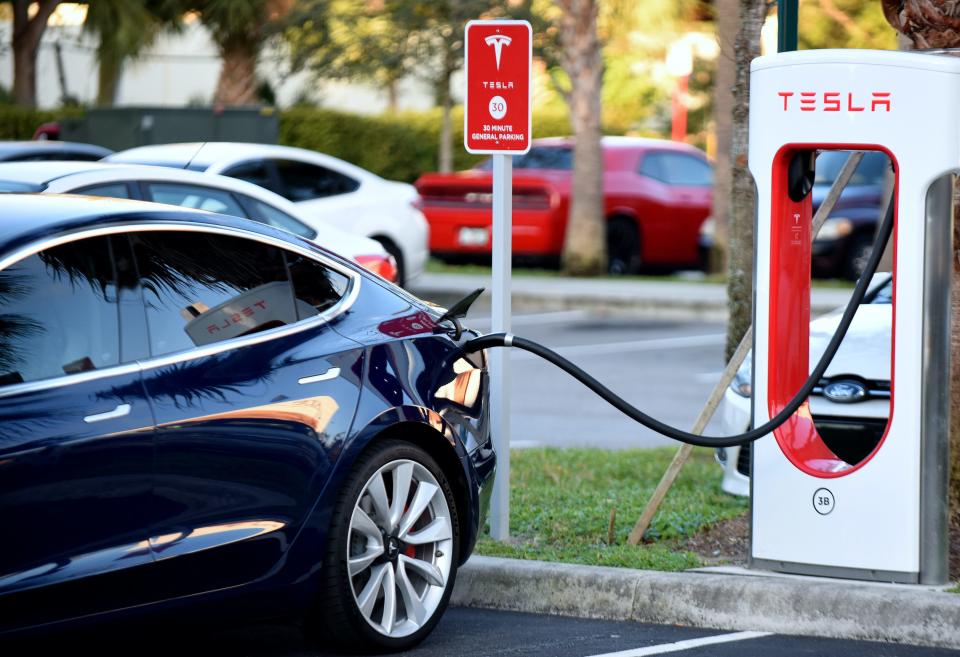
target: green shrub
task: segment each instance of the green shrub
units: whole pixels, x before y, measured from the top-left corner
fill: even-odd
[[[0,140],[27,140],[31,139],[36,129],[43,123],[58,120],[67,116],[76,116],[82,112],[78,109],[41,110],[13,105],[0,105]]]
[[[319,151],[353,163],[388,179],[412,182],[423,173],[437,170],[439,158],[439,138],[441,123],[441,109],[369,116],[316,108],[300,107],[283,111],[280,116],[280,143]],[[470,168],[484,158],[466,153],[463,145],[463,107],[455,107],[451,116],[454,165],[455,170]],[[533,119],[534,137],[563,136],[571,133],[568,116],[565,112],[552,111],[534,114]],[[609,134],[623,134],[622,126],[606,125],[603,130]]]

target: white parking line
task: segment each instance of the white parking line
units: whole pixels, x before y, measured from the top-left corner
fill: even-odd
[[[738,641],[768,636],[772,634],[768,632],[746,631],[712,636],[641,648],[589,656],[593,657],[644,657],[688,650],[705,646]]]
[[[660,338],[620,342],[565,346],[552,348],[557,352],[566,356],[596,355],[643,351],[706,346],[723,343],[726,336],[722,334],[710,334],[667,338]],[[512,358],[537,358],[531,353],[513,350]]]

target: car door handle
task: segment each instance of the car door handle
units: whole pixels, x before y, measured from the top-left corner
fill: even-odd
[[[131,404],[118,404],[113,410],[101,413],[88,415],[83,418],[84,422],[91,423],[127,416],[130,412],[131,408]]]
[[[322,373],[315,375],[300,378],[298,381],[299,384],[304,385],[333,379],[339,376],[340,372],[340,368],[336,367],[333,367]]]

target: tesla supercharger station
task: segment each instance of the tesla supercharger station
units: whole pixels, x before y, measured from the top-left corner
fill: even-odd
[[[943,583],[947,581],[947,523],[949,364],[949,320],[953,176],[960,164],[960,58],[949,55],[857,50],[823,50],[785,53],[757,58],[751,66],[749,164],[757,190],[753,420],[758,427],[783,408],[808,377],[812,202],[797,183],[819,150],[879,150],[889,155],[895,174],[895,223],[891,241],[894,279],[890,411],[885,432],[869,455],[855,465],[835,456],[816,429],[807,403],[770,438],[758,440],[752,449],[752,566],[776,571],[909,583]]]

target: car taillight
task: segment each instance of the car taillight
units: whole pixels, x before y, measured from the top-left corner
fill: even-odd
[[[391,282],[396,283],[398,279],[398,270],[395,259],[389,255],[360,255],[355,258],[356,262],[368,270]]]

